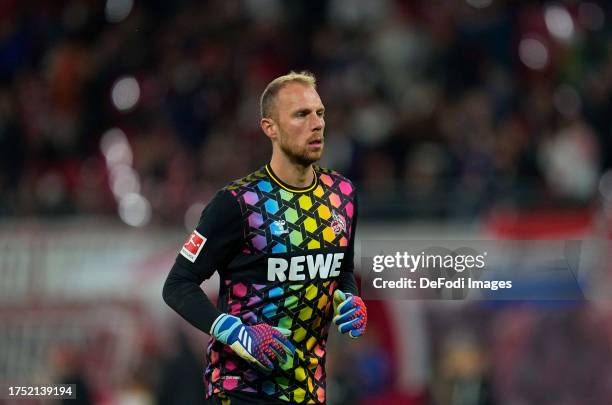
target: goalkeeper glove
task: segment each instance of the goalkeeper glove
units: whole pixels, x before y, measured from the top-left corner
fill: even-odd
[[[343,334],[347,333],[352,338],[356,338],[362,335],[365,331],[367,323],[367,310],[365,305],[361,298],[353,295],[349,293],[345,293],[338,289],[336,289],[333,296],[334,306],[334,311],[335,315],[333,321],[338,327],[339,332]]]
[[[244,359],[257,365],[265,370],[270,371],[274,368],[274,363],[277,359],[285,363],[288,359],[288,355],[294,356],[295,348],[287,338],[292,332],[283,328],[273,327],[267,324],[245,325],[238,317],[226,314],[221,314],[214,322],[211,328],[211,335],[219,341],[230,346],[234,352]]]

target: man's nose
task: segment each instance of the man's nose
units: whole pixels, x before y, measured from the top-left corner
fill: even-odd
[[[324,128],[325,124],[324,118],[315,114],[313,119],[311,119],[311,126],[313,131],[316,130],[321,130]]]

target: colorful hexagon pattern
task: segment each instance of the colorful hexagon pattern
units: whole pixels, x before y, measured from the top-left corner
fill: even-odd
[[[251,392],[263,392],[275,398],[291,403],[323,403],[325,399],[325,351],[328,327],[333,316],[332,295],[336,284],[335,280],[310,280],[303,282],[252,283],[241,280],[239,271],[223,281],[227,290],[225,308],[249,324],[264,322],[292,331],[290,338],[296,347],[296,355],[289,361],[279,366],[279,372],[264,375],[250,364],[234,355],[230,348],[212,339],[208,352],[209,364],[205,375],[209,393],[235,389]],[[256,172],[226,187],[238,201],[245,221],[245,245],[240,251],[242,255],[258,255],[264,260],[269,255],[307,254],[319,249],[348,247],[353,225],[354,207],[354,187],[348,180],[331,171],[318,169],[318,185],[312,190],[305,192],[294,192],[284,189],[262,170]],[[338,215],[346,220],[345,229],[332,223]],[[228,375],[241,378],[223,378]],[[244,261],[252,260],[249,256]]]

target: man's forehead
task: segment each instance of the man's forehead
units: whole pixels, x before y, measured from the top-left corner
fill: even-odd
[[[314,87],[310,85],[297,82],[291,82],[282,87],[279,91],[277,97],[277,107],[283,108],[310,107],[317,108],[323,106],[320,98]]]

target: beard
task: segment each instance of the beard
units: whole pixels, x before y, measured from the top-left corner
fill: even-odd
[[[307,167],[316,162],[320,160],[323,150],[323,144],[319,150],[309,150],[307,146],[303,147],[296,146],[280,141],[279,144],[281,150],[293,164],[299,165],[305,167]]]

